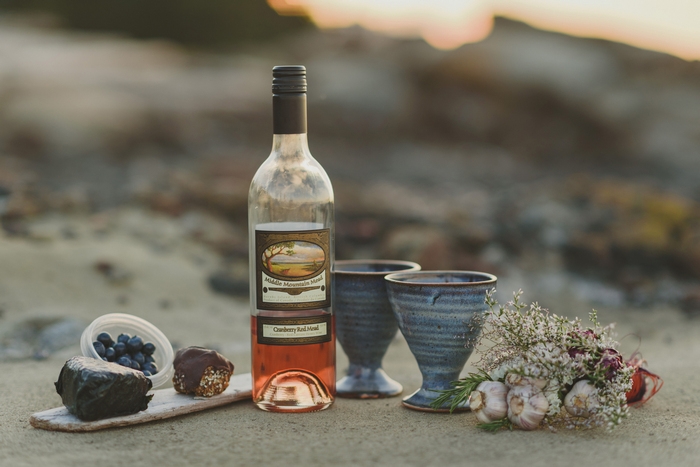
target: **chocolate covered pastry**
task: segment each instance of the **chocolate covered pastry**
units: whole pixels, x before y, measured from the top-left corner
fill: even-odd
[[[173,363],[175,372],[172,381],[176,391],[185,394],[193,394],[197,396],[210,397],[222,393],[228,387],[230,378],[233,374],[234,366],[230,361],[216,351],[199,347],[189,347],[178,350]]]

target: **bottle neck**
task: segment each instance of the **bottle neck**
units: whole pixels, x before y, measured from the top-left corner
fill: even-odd
[[[280,93],[273,94],[273,134],[277,135],[288,134],[303,134],[307,133],[307,117],[306,96],[306,92]]]
[[[272,153],[278,157],[305,157],[310,155],[308,144],[307,133],[301,133],[299,134],[273,134],[273,140]]]

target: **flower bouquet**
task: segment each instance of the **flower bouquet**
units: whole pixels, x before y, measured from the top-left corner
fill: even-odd
[[[481,339],[492,343],[477,363],[478,372],[452,383],[453,388],[446,391],[432,403],[436,408],[449,401],[453,410],[468,399],[470,407],[480,423],[481,428],[492,431],[516,427],[530,431],[544,424],[552,429],[562,424],[570,428],[602,426],[612,429],[627,415],[629,405],[642,405],[661,388],[663,381],[642,367],[644,361],[635,355],[626,362],[616,348],[619,344],[614,340],[613,325],[601,326],[594,310],[590,315],[591,326],[584,327],[580,319],[571,320],[548,312],[535,303],[528,306],[520,302],[522,291],[515,293],[513,300],[501,307],[493,297],[494,289],[487,293],[486,302],[489,306]]]

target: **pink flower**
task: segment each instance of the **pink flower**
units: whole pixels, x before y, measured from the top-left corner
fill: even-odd
[[[574,347],[570,347],[567,351],[568,355],[573,359],[574,359],[579,355],[583,355],[586,353],[583,349]]]
[[[586,330],[575,330],[568,333],[568,336],[575,339],[582,339],[587,338],[593,340],[598,339],[598,335],[593,331],[588,329]],[[567,350],[568,355],[574,360],[578,355],[582,355],[587,354],[585,350],[579,347],[569,347]]]
[[[614,378],[618,370],[622,369],[624,365],[622,357],[619,352],[613,349],[605,349],[602,353],[601,357],[598,363],[599,366],[606,370],[605,375],[606,379],[610,381]]]

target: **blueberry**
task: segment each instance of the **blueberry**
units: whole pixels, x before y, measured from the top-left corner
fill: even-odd
[[[130,368],[131,366],[131,359],[127,356],[126,355],[119,357],[116,361],[116,363],[122,366]]]
[[[143,354],[147,355],[151,355],[155,352],[156,348],[154,344],[149,342],[144,344],[142,350]]]
[[[110,334],[106,332],[102,332],[97,336],[96,340],[102,343],[105,347],[106,348],[112,347],[114,343],[114,342]]]
[[[93,346],[99,357],[104,357],[105,355],[105,347],[101,342],[97,341],[95,341],[94,343],[93,341]]]
[[[140,352],[136,352],[136,353],[132,355],[132,359],[141,365],[143,365],[145,362],[145,356]]]
[[[126,346],[123,342],[119,342],[115,344],[114,344],[113,348],[115,352],[115,357],[119,357],[125,354],[126,352]]]
[[[133,360],[131,360],[131,368],[135,370],[141,370],[141,367],[139,363]]]
[[[109,360],[105,357],[102,357],[102,360],[106,362]]]
[[[123,333],[118,336],[117,341],[118,342],[126,344],[131,338],[131,336]]]
[[[155,363],[144,363],[146,364],[142,365],[142,369],[143,371],[147,371],[152,374],[152,375],[157,373],[158,371],[157,367]]]
[[[155,362],[155,361],[152,355],[146,355],[145,358],[145,363],[151,363]]]
[[[105,353],[104,357],[108,360],[106,361],[114,361],[116,354],[116,353],[113,347],[109,347],[105,349]]]
[[[127,350],[132,355],[136,353],[136,352],[140,352],[143,346],[143,342],[142,338],[138,336],[135,336],[128,340],[126,344]]]
[[[145,370],[143,370],[143,372],[144,376],[148,376],[146,377],[152,376],[152,375],[149,371]]]

